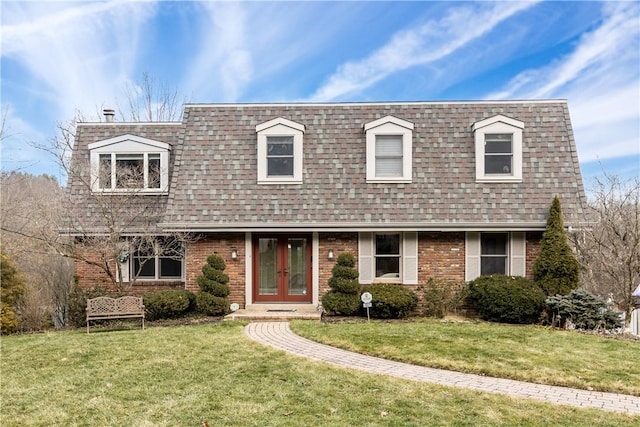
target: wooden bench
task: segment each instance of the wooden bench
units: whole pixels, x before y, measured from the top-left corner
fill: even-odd
[[[126,318],[142,318],[142,329],[144,329],[145,308],[141,297],[128,296],[124,296],[119,298],[103,297],[99,297],[87,300],[86,314],[87,328],[87,333],[89,333],[89,325],[91,320],[119,319]]]

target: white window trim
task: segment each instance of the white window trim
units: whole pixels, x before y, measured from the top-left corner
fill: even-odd
[[[418,284],[418,232],[402,232],[386,231],[384,232],[360,232],[358,239],[358,263],[360,282],[361,284],[384,283],[395,283],[407,285],[413,285]],[[400,234],[400,255],[399,278],[387,279],[375,277],[375,234]]]
[[[166,143],[145,138],[129,134],[95,142],[88,145],[90,153],[91,177],[91,187],[93,192],[114,193],[167,194],[169,185],[169,153],[171,149],[170,145]],[[142,154],[144,159],[144,188],[115,188],[116,178],[116,154]],[[146,188],[148,184],[148,154],[160,154],[160,188]],[[111,156],[111,173],[112,181],[109,188],[102,188],[99,181],[100,169],[99,159],[101,154],[107,154]]]
[[[302,176],[303,168],[303,136],[305,132],[305,126],[301,124],[282,118],[277,118],[256,126],[257,140],[257,184],[299,184],[303,182]],[[271,177],[267,175],[267,138],[271,136],[281,136],[293,137],[293,146],[294,167],[292,176],[275,176]]]
[[[130,261],[129,264],[129,277],[135,277],[135,280],[141,282],[168,282],[185,281],[185,277],[186,257],[184,256],[182,257],[181,270],[181,277],[160,278],[160,269],[159,258],[165,258],[159,255],[154,255],[152,258],[154,265],[155,278],[147,277],[136,277],[136,273],[137,272],[133,271],[135,264],[133,260],[135,254],[131,253],[129,257]],[[146,262],[152,262],[151,260]]]
[[[412,183],[412,139],[414,124],[410,122],[391,116],[387,116],[365,124],[364,129],[366,133],[366,183]],[[403,153],[403,174],[399,177],[377,177],[375,173],[375,147],[377,135],[399,135],[402,137]]]
[[[524,122],[501,115],[497,115],[472,124],[472,131],[474,132],[475,144],[476,168],[476,182],[522,182],[522,168],[523,160],[522,155]],[[485,161],[485,138],[486,134],[512,134],[512,153],[513,157],[512,172],[508,174],[486,174],[484,169]]]
[[[526,232],[507,232],[508,236],[507,267],[506,275],[526,276]],[[465,232],[465,281],[470,281],[480,277],[481,267],[481,236],[482,232]],[[490,234],[496,232],[486,232]]]

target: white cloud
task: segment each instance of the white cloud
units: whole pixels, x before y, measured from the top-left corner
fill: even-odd
[[[121,88],[135,64],[139,32],[142,25],[154,12],[154,4],[150,2],[133,2],[112,1],[95,3],[48,3],[12,2],[3,4],[2,31],[2,56],[21,65],[27,74],[19,77],[40,100],[53,101],[58,107],[60,120],[72,116],[75,110],[92,111],[103,102],[112,102],[116,88]]]
[[[396,72],[418,65],[432,63],[449,55],[476,39],[489,32],[506,19],[519,12],[532,6],[533,2],[503,2],[499,3],[480,3],[462,6],[453,6],[442,19],[429,21],[419,26],[401,31],[392,36],[389,42],[362,60],[349,62],[340,66],[336,73],[329,77],[328,81],[311,96],[311,100],[322,101],[333,100],[345,95],[365,89]]]
[[[637,3],[616,2],[603,4],[603,18],[601,24],[592,31],[584,34],[572,52],[543,67],[524,71],[518,74],[501,90],[488,95],[487,99],[532,98],[568,98],[580,158],[582,162],[627,156],[640,156],[640,26],[638,22],[640,7]]]

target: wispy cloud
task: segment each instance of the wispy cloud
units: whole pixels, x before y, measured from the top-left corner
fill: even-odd
[[[488,99],[537,98],[567,98],[570,103],[573,123],[581,161],[591,161],[630,155],[640,156],[640,128],[640,103],[638,99],[640,92],[640,26],[638,21],[640,6],[633,2],[615,2],[603,4],[603,19],[598,27],[582,36],[573,51],[545,66],[524,71],[515,76],[504,88],[488,95]]]
[[[449,55],[476,39],[489,32],[506,19],[519,12],[532,6],[534,2],[482,3],[452,7],[442,19],[428,21],[418,26],[401,31],[392,36],[390,41],[362,60],[354,61],[341,65],[328,81],[311,96],[311,100],[322,101],[333,100],[355,92],[364,90],[392,74],[414,66],[432,63]]]
[[[122,88],[135,64],[140,29],[145,21],[154,14],[153,2],[132,2],[110,1],[95,3],[47,3],[11,2],[3,4],[2,31],[2,57],[20,65],[28,74],[21,76],[21,83],[26,85],[42,99],[56,103],[62,118],[70,117],[76,109],[92,112],[97,105],[113,100],[116,88]]]

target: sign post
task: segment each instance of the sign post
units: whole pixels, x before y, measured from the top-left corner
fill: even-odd
[[[363,306],[365,309],[366,307],[368,323],[370,320],[370,314],[369,310],[372,305],[372,294],[368,292],[364,292],[361,296],[361,300],[363,304]]]

